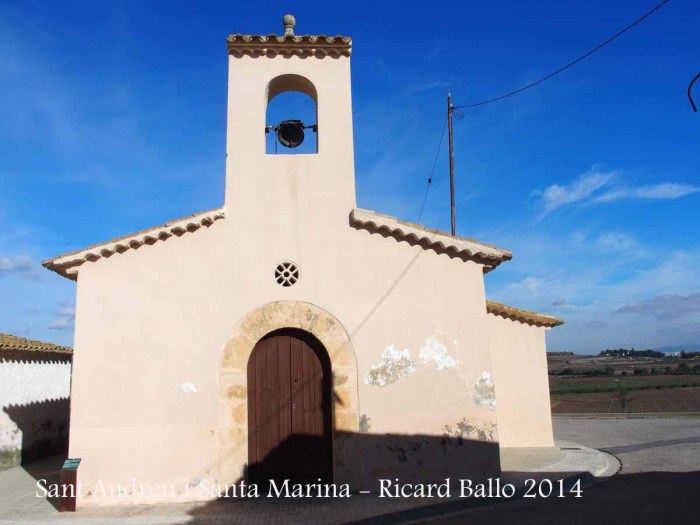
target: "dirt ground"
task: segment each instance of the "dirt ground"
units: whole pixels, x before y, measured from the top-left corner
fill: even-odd
[[[627,413],[677,413],[700,412],[700,387],[690,387],[686,388],[672,388],[629,391]],[[558,414],[596,413],[600,414],[621,413],[621,404],[614,392],[602,392],[598,393],[553,394],[551,398],[552,412]]]

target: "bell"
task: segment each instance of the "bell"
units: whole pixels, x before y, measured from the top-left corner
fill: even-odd
[[[305,138],[304,129],[304,124],[299,120],[288,120],[280,123],[277,129],[277,139],[282,145],[288,148],[295,148],[302,144]]]

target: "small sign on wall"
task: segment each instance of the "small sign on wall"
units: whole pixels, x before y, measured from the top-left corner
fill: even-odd
[[[61,497],[59,505],[59,512],[76,512],[77,488],[77,470],[81,461],[81,458],[67,458],[64,462],[61,472],[62,497]]]
[[[63,465],[62,470],[77,470],[79,465],[81,461],[81,458],[69,458],[65,460]]]

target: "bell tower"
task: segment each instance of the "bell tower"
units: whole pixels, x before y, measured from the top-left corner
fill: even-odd
[[[344,36],[294,35],[295,18],[287,14],[283,19],[284,35],[251,35],[233,34],[228,37],[229,73],[228,84],[226,185],[225,202],[228,217],[239,223],[278,231],[293,227],[299,229],[317,228],[321,225],[347,224],[349,213],[355,206],[353,135],[350,67],[351,39]],[[283,122],[266,122],[267,107],[274,97],[288,91],[300,92],[310,96],[315,106],[316,122],[293,122],[298,117],[292,113],[284,117]],[[296,154],[292,150],[303,134],[309,139],[311,134],[316,134],[316,152]],[[279,140],[276,153],[266,153],[266,140]]]

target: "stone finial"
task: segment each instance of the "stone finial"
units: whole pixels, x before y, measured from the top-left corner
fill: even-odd
[[[284,36],[294,36],[294,29],[296,22],[295,18],[292,14],[287,14],[283,16]]]

